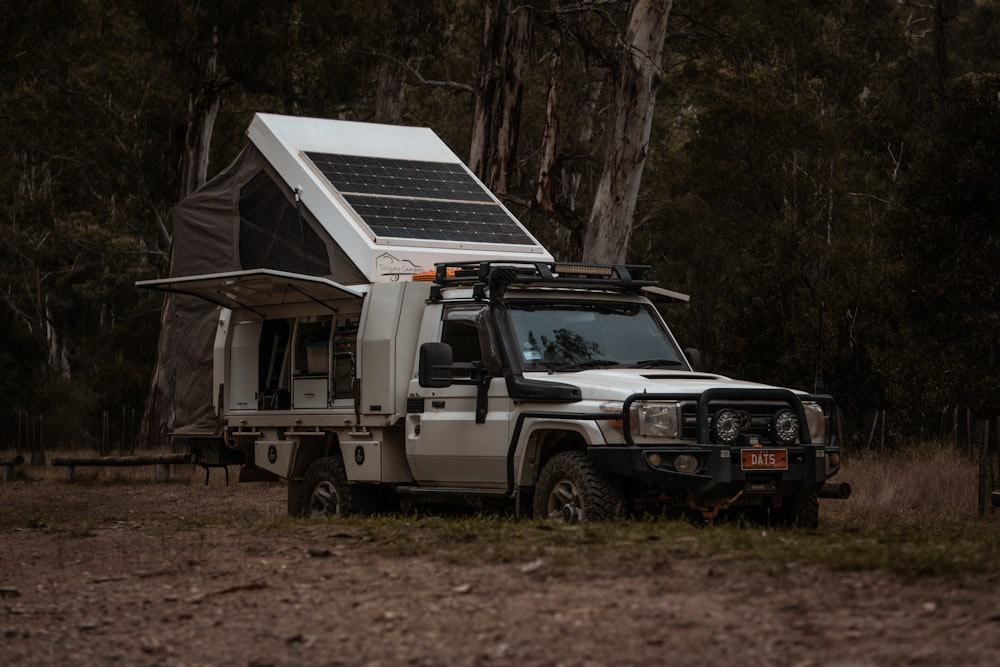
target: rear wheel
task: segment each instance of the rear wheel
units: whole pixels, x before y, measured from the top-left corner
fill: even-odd
[[[609,479],[595,467],[589,456],[584,451],[568,451],[556,454],[545,465],[538,480],[534,496],[533,508],[535,516],[568,523],[579,521],[597,521],[621,518],[624,514],[625,503],[621,487]]]
[[[303,516],[316,518],[321,517],[346,516],[359,513],[370,513],[372,509],[370,500],[365,490],[349,484],[343,462],[339,454],[318,459],[310,465],[305,474],[303,486],[303,497],[301,508]]]

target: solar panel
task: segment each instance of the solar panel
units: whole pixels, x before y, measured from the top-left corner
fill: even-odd
[[[510,218],[504,209],[495,203],[485,204],[478,203],[419,199],[403,199],[358,195],[345,195],[347,201],[369,226],[377,236],[431,240],[445,239],[461,242],[476,242],[518,244],[530,244],[531,240]]]
[[[451,163],[307,152],[308,158],[377,236],[408,239],[534,245],[533,241],[504,207],[495,201],[488,191],[459,164]]]
[[[492,202],[492,197],[458,164],[360,156],[340,155],[306,152],[306,154],[334,187],[342,193],[359,193],[388,196],[432,198]]]

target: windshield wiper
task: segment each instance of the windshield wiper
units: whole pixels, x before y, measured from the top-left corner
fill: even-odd
[[[591,359],[562,365],[550,370],[550,372],[555,372],[575,370],[582,370],[592,368],[617,366],[621,364],[617,361],[606,359]]]
[[[682,362],[674,359],[660,358],[655,359],[649,359],[635,362],[635,366],[639,368],[648,368],[672,366],[681,366]]]

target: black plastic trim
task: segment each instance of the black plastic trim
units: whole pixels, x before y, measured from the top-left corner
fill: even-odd
[[[521,400],[568,403],[583,400],[581,391],[577,386],[565,383],[546,382],[527,378],[519,374],[509,374],[505,376],[508,394],[513,400]]]

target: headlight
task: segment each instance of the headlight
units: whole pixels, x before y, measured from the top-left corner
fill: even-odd
[[[674,438],[680,435],[679,426],[680,422],[678,405],[672,402],[656,403],[645,403],[637,402],[632,405],[630,414],[635,434],[642,436],[668,438]]]
[[[665,438],[676,438],[680,436],[680,411],[677,402],[635,402],[630,407],[630,423],[633,436],[639,436]],[[621,412],[623,404],[617,403],[605,403],[600,406],[602,411],[610,413]],[[622,421],[615,419],[610,419],[609,424],[618,430],[622,430]]]
[[[824,444],[826,436],[826,419],[822,408],[818,403],[806,401],[802,403],[810,435],[810,439],[813,444]]]

